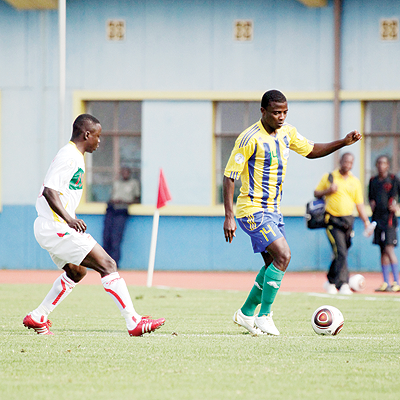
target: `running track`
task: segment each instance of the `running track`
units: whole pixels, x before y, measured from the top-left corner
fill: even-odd
[[[161,271],[155,271],[153,278],[153,286],[157,286],[177,288],[215,290],[241,290],[248,291],[252,287],[256,274],[255,272],[217,272],[173,271],[169,272]],[[323,284],[326,280],[326,272],[287,272],[282,282],[280,291],[293,292],[312,292],[323,293]],[[0,284],[52,284],[56,277],[60,275],[60,270],[0,270]],[[127,285],[146,286],[147,278],[147,271],[119,271],[121,276],[125,279]],[[382,277],[381,273],[371,272],[361,274],[366,278],[366,287],[362,294],[380,294],[373,291],[382,284]],[[80,284],[94,285],[93,284],[101,285],[99,274],[93,271],[89,271],[87,275]],[[400,296],[400,293],[390,293],[386,292],[385,294],[390,294],[394,296]]]

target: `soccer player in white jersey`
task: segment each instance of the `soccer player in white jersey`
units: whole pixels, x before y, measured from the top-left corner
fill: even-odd
[[[34,224],[34,234],[40,246],[48,251],[53,261],[63,272],[55,281],[51,289],[41,304],[24,318],[23,323],[27,328],[35,330],[38,334],[51,335],[49,328],[53,325],[47,316],[69,295],[77,283],[83,279],[87,272],[87,267],[99,272],[105,290],[115,302],[126,322],[127,329],[130,336],[141,336],[145,333],[149,333],[162,326],[165,322],[164,318],[154,320],[149,317],[142,317],[135,310],[124,279],[119,276],[116,263],[94,239],[89,234],[85,233],[87,227],[84,221],[76,218],[75,211],[81,199],[83,186],[82,181],[85,169],[84,158],[85,152],[91,153],[99,147],[102,128],[99,121],[94,117],[88,114],[82,114],[77,117],[73,124],[72,138],[68,144],[61,148],[52,162],[46,175],[36,205],[38,216]]]
[[[271,308],[290,260],[291,254],[285,235],[283,218],[279,207],[282,194],[282,190],[290,149],[310,159],[325,156],[345,146],[351,145],[361,139],[361,135],[356,131],[349,132],[345,138],[328,143],[313,143],[298,133],[295,127],[284,123],[288,112],[287,98],[278,90],[270,90],[263,95],[261,102],[261,119],[240,134],[236,141],[224,173],[223,183],[225,218],[223,229],[226,241],[231,243],[235,235],[236,227],[233,209],[234,180],[241,177],[242,185],[237,204],[237,219],[241,228],[250,236],[254,253],[261,253],[264,264],[257,276],[254,285],[241,309],[236,311],[233,318],[235,323],[245,328],[253,335],[265,334],[280,335],[273,321]],[[255,309],[261,303],[259,314],[254,317]]]

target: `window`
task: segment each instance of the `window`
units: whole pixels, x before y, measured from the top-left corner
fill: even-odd
[[[217,102],[215,105],[216,114],[214,131],[215,135],[216,151],[216,192],[217,194],[216,203],[219,204],[223,202],[222,181],[225,167],[235,143],[236,139],[241,132],[260,119],[260,102],[229,101],[231,102]],[[234,202],[240,192],[240,178],[235,184]]]
[[[370,177],[376,174],[375,163],[377,158],[381,155],[385,155],[389,157],[391,166],[391,172],[400,177],[400,101],[375,101],[373,102],[366,102],[365,107],[365,171],[366,177],[365,182],[367,186],[370,178]]]
[[[113,182],[119,178],[121,168],[128,167],[131,171],[131,177],[140,183],[141,177],[141,106],[143,104],[139,101],[87,101],[86,106],[87,112],[99,119],[102,126],[102,131],[100,147],[96,151],[91,154],[87,154],[86,163],[86,186],[87,190],[86,201],[91,202],[108,202],[111,195]]]

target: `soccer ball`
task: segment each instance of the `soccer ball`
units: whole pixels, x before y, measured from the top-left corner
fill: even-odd
[[[314,330],[317,334],[326,335],[330,335],[334,336],[338,334],[342,330],[344,322],[344,318],[340,310],[335,307],[329,305],[325,305],[318,308],[313,314],[311,319],[311,323]]]
[[[365,278],[361,274],[357,274],[352,276],[351,276],[349,280],[349,285],[352,290],[358,292],[356,291],[361,291],[365,289]]]

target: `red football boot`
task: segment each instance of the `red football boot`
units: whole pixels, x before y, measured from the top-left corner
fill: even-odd
[[[165,318],[156,319],[152,319],[148,316],[144,317],[142,317],[142,318],[136,327],[132,330],[128,330],[129,335],[132,336],[141,336],[146,333],[150,333],[161,327],[165,322]]]
[[[49,329],[52,325],[52,323],[49,319],[48,321],[39,323],[33,320],[30,314],[29,314],[24,318],[23,323],[23,325],[29,329],[34,329],[34,330],[37,334],[44,335],[53,335],[53,334]]]

